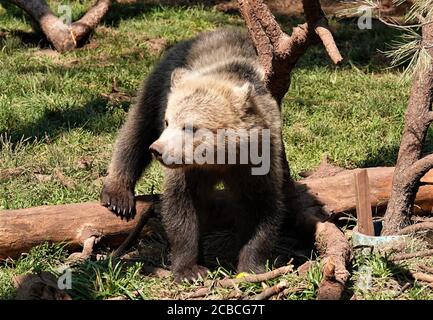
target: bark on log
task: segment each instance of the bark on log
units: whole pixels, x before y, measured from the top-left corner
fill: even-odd
[[[147,210],[152,202],[157,200],[157,196],[139,196],[137,200],[137,215],[135,219],[128,222],[120,220],[98,202],[50,206],[46,206],[24,209],[0,211],[0,260],[8,257],[17,258],[22,252],[27,252],[33,247],[47,241],[55,243],[65,242],[69,244],[72,249],[79,247],[85,240],[93,235],[102,237],[101,242],[114,246],[120,245],[138,221],[141,214]]]
[[[148,209],[152,201],[156,201],[159,196],[139,196],[137,200],[137,217],[129,222],[122,221],[113,215],[104,207],[97,202],[90,202],[79,204],[48,206],[24,209],[0,211],[0,258],[17,257],[21,252],[26,252],[33,247],[46,241],[57,242],[69,242],[72,248],[80,246],[84,240],[93,235],[103,235],[102,242],[113,246],[119,245],[127,236],[144,210]],[[345,211],[355,211],[356,202],[353,182],[355,169],[341,172],[329,178],[305,179],[296,183],[297,192],[302,204],[306,210],[323,208],[329,212],[337,213]],[[391,184],[394,168],[390,167],[368,168],[373,208],[374,207],[385,207],[391,191]],[[433,205],[433,185],[426,185],[421,187],[417,195],[416,203],[421,209],[431,212]],[[421,180],[427,182],[433,182],[433,169]]]
[[[339,172],[333,176],[329,177],[310,179],[305,179],[297,182],[297,192],[301,202],[305,208],[321,206],[328,213],[355,212],[356,199],[354,183],[354,173],[362,169],[354,169]],[[395,167],[375,167],[366,169],[369,177],[371,201],[373,209],[373,215],[383,212],[386,208],[389,200],[392,187],[392,181]],[[420,214],[431,213],[433,208],[433,170],[430,170],[421,180],[422,184],[416,196],[415,207],[414,214]]]

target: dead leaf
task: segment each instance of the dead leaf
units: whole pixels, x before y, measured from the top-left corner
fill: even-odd
[[[37,173],[34,174],[36,178],[39,182],[48,182],[52,180],[52,176],[50,175],[43,174]]]
[[[94,159],[92,157],[88,157],[84,156],[86,157],[81,157],[78,161],[78,166],[79,168],[88,170],[91,169]]]
[[[54,171],[54,172],[56,176],[63,186],[64,186],[69,189],[75,189],[76,185],[74,181],[71,178],[64,175],[60,169],[56,168]]]
[[[0,172],[0,181],[3,180],[16,177],[20,175],[24,172],[24,169],[22,168],[12,168],[8,169],[1,169]]]
[[[167,46],[168,45],[168,41],[166,39],[162,38],[154,38],[146,41],[146,45],[148,50],[152,55],[156,55],[161,53]]]

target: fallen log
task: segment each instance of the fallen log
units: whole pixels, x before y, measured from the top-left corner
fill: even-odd
[[[332,176],[327,177],[310,179],[308,178],[297,182],[297,192],[300,198],[300,201],[305,208],[320,206],[327,212],[332,213],[337,213],[346,212],[355,213],[356,205],[356,197],[354,181],[354,174],[362,169],[354,169],[339,172]],[[373,208],[373,215],[383,212],[387,205],[391,191],[394,167],[376,167],[367,169],[369,180],[371,198],[370,200]],[[430,170],[421,180],[421,185],[417,194],[415,204],[414,213],[418,214],[425,213],[431,213],[433,206],[433,170]]]
[[[35,246],[47,241],[56,243],[65,242],[69,244],[71,249],[78,248],[84,240],[92,236],[103,236],[101,243],[115,247],[121,244],[135,225],[142,213],[148,209],[152,202],[158,200],[159,196],[138,196],[137,201],[137,217],[130,222],[123,221],[113,215],[96,201],[77,204],[46,206],[24,209],[0,211],[0,260],[9,257],[15,258]],[[329,177],[299,180],[296,186],[301,204],[307,210],[314,208],[322,208],[331,213],[355,212],[356,200],[354,182],[354,174],[358,169],[341,171]],[[390,194],[392,177],[394,168],[390,167],[367,168],[370,183],[371,201],[375,214],[380,208],[385,208]],[[416,205],[419,210],[431,212],[433,205],[433,185],[424,184],[419,189],[416,200]],[[433,171],[429,171],[421,181],[425,183],[433,182]],[[144,233],[150,230],[145,228]]]
[[[56,243],[66,242],[72,250],[82,245],[85,240],[93,236],[102,237],[101,242],[113,246],[119,246],[134,227],[136,222],[158,198],[157,196],[141,196],[137,198],[137,215],[135,219],[128,222],[120,220],[107,209],[96,202],[89,202],[77,204],[46,206],[24,209],[0,211],[0,260],[8,257],[15,258],[24,252],[28,252],[33,247],[47,241]],[[148,232],[145,227],[143,233]]]

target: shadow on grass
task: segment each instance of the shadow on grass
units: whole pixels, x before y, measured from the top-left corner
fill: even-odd
[[[349,300],[355,293],[355,286],[360,283],[363,283],[368,286],[371,285],[371,277],[375,277],[382,278],[381,272],[389,272],[391,277],[396,281],[401,288],[408,284],[413,288],[415,281],[410,274],[410,270],[402,264],[398,264],[389,259],[391,257],[382,256],[375,252],[371,252],[368,254],[360,253],[356,255],[351,266],[350,266],[348,271],[353,275],[358,270],[358,277],[357,281],[353,276],[349,278],[342,296],[342,300]],[[375,290],[380,290],[377,288],[369,288],[365,289],[374,294]],[[365,274],[359,273],[361,269],[366,267]],[[400,292],[393,298],[398,298],[402,292]],[[362,250],[368,250],[365,248],[358,248]],[[359,277],[365,277],[362,279]]]
[[[389,61],[382,52],[390,49],[390,43],[398,38],[402,35],[402,31],[385,25],[379,21],[373,20],[371,29],[360,30],[357,24],[357,18],[352,18],[333,22],[332,27],[334,30],[334,37],[344,59],[341,67],[349,66],[353,64],[359,67],[367,67],[376,70],[380,70],[389,67]],[[144,3],[136,3],[128,4],[116,3],[102,22],[113,27],[118,27],[120,20],[128,19],[140,16],[150,11],[157,6]],[[321,66],[333,66],[324,49],[322,44],[310,47],[306,54],[302,58],[298,67],[307,68]],[[283,29],[290,35],[292,27],[305,22],[296,14],[284,14],[278,13],[276,17]],[[188,5],[204,4],[208,6],[211,6],[220,1],[179,1],[175,4],[171,1],[167,1],[162,4],[174,7],[184,7]]]
[[[112,112],[110,109],[120,108],[126,111],[130,106],[131,102],[121,102],[115,105],[111,105],[108,100],[102,97],[98,97],[81,106],[76,108],[64,110],[44,110],[43,114],[34,122],[29,122],[18,124],[12,128],[10,132],[6,132],[10,138],[12,142],[16,142],[22,139],[33,138],[39,139],[48,137],[51,141],[66,131],[77,128],[82,128],[90,131],[96,134],[111,132],[113,131],[113,126],[117,126],[118,124],[113,123]]]
[[[382,166],[395,166],[397,159],[399,151],[400,145],[398,144],[392,144],[394,145],[389,145],[375,151],[364,160],[358,163],[357,166],[362,168]],[[429,154],[433,153],[433,128],[429,128],[426,139],[424,143],[423,154]]]
[[[371,67],[375,69],[380,69],[388,66],[389,62],[379,50],[386,50],[388,43],[400,35],[402,31],[386,26],[378,21],[373,21],[372,29],[364,30],[360,30],[357,25],[357,18],[352,19],[346,19],[331,23],[337,44],[345,60],[342,65],[354,64],[361,67]],[[111,9],[101,23],[111,27],[117,27],[122,20],[126,20],[141,16],[156,8],[173,7],[184,8],[188,6],[201,5],[205,8],[210,8],[216,4],[225,1],[211,0],[185,0],[181,1],[165,0],[156,5],[150,1],[124,2],[114,2]],[[323,49],[322,44],[309,49],[307,54],[301,60],[299,66],[308,68],[319,66],[332,65]],[[47,42],[38,30],[32,33],[17,30],[10,33],[19,37],[25,43],[41,46],[46,46]],[[290,33],[291,26],[295,26],[304,21],[299,18],[298,13],[288,14],[277,13],[276,16],[281,25],[286,31]],[[9,15],[24,18],[31,23],[27,15],[18,8],[10,4],[6,5],[2,3]]]
[[[46,38],[42,33],[33,31],[29,32],[21,30],[11,30],[11,31],[4,29],[0,29],[0,46],[3,46],[8,37],[15,37],[19,39],[24,46],[36,46],[42,49],[51,48],[50,44]]]

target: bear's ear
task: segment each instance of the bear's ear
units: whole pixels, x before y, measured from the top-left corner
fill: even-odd
[[[241,86],[235,86],[233,90],[236,97],[237,102],[241,105],[245,105],[247,101],[248,101],[252,94],[254,89],[252,84],[247,82]]]
[[[171,87],[175,87],[179,82],[186,74],[188,71],[187,69],[183,68],[178,68],[174,69],[171,75]]]

